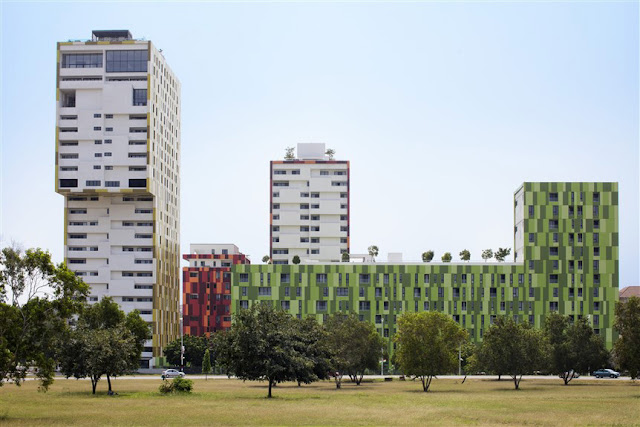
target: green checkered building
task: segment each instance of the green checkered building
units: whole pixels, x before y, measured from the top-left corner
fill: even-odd
[[[469,332],[472,341],[480,343],[484,332],[498,315],[504,315],[542,327],[546,314],[556,312],[576,318],[586,316],[610,349],[615,338],[613,327],[615,302],[618,298],[618,183],[524,183],[514,194],[514,262],[472,263],[334,263],[318,265],[237,265],[232,267],[232,312],[259,302],[269,302],[299,317],[314,315],[321,322],[328,315],[339,311],[358,313],[361,319],[373,322],[383,336],[391,338],[395,334],[397,318],[404,312],[439,311],[449,315]],[[393,345],[389,339],[390,352]]]

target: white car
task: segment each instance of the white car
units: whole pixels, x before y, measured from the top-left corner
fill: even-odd
[[[173,378],[178,377],[183,378],[186,374],[175,369],[169,369],[164,371],[163,370],[161,377],[163,380],[169,378]]]

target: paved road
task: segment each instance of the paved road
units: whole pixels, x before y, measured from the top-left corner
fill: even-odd
[[[119,377],[115,380],[161,380],[160,375],[158,374],[149,374],[147,375],[134,375]],[[523,376],[523,380],[547,380],[562,381],[558,376],[531,375],[529,376]],[[609,378],[599,379],[589,376],[583,376],[573,381],[594,381],[631,380],[631,377],[621,377],[617,379],[613,379]],[[489,375],[482,375],[478,376],[468,376],[466,380],[497,380],[497,376]],[[396,381],[399,377],[399,375],[387,375],[383,376],[377,375],[366,375],[363,379],[382,379],[388,377],[393,377]],[[449,379],[462,380],[465,376],[450,375],[436,377],[442,379]],[[207,378],[211,380],[228,379],[228,377],[224,375],[209,375]],[[205,379],[205,375],[187,375],[188,378],[193,379]],[[507,376],[503,376],[501,381],[511,381],[511,378]],[[57,375],[56,380],[64,380],[65,378]],[[348,377],[345,376],[343,379],[348,381]],[[69,380],[77,380],[74,378],[69,378]]]

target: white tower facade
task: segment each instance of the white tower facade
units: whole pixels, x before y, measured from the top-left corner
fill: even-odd
[[[290,264],[296,255],[304,262],[340,262],[342,252],[349,252],[350,223],[349,219],[350,197],[349,173],[349,161],[334,160],[325,154],[325,144],[297,144],[297,158],[280,161],[271,161],[270,182],[270,254],[273,264]]]
[[[97,301],[108,295],[127,312],[137,309],[152,328],[153,338],[144,346],[141,367],[153,366],[162,353],[162,348],[179,336],[180,268],[179,264],[180,148],[180,83],[167,64],[163,55],[148,41],[134,39],[128,30],[94,31],[91,41],[58,42],[57,63],[56,153],[55,189],[65,198],[64,231],[65,259],[70,268],[91,286],[90,301]]]

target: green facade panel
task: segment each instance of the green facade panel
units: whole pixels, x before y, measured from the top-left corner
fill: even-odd
[[[451,263],[392,264],[384,263],[338,263],[318,265],[237,265],[232,268],[232,312],[259,302],[266,302],[282,308],[299,317],[314,316],[321,322],[329,315],[336,312],[355,312],[364,320],[374,323],[383,336],[392,338],[396,330],[396,319],[404,312],[435,310],[448,314],[469,332],[472,341],[479,342],[496,315],[506,315],[541,327],[547,314],[554,311],[575,317],[586,316],[610,349],[615,338],[613,329],[614,309],[618,296],[618,202],[617,183],[559,183],[526,183],[517,191],[523,191],[521,202],[514,200],[514,216],[522,219],[515,227],[515,236],[521,226],[521,242],[514,241],[514,248],[521,248],[514,263]]]

